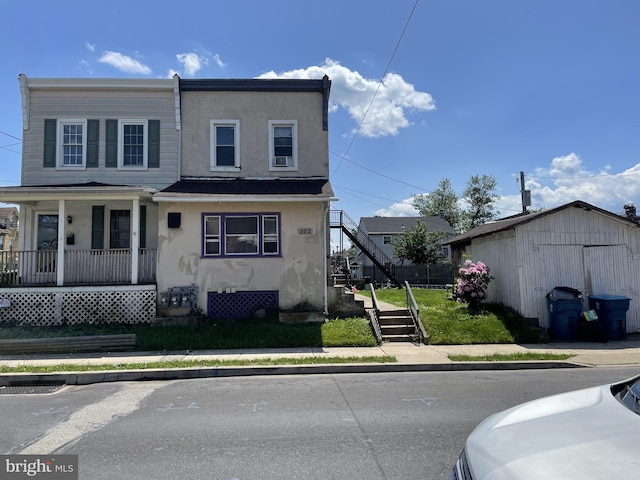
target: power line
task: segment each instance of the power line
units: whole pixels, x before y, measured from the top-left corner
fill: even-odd
[[[382,84],[382,82],[389,70],[392,62],[399,48],[401,42],[410,22],[420,0],[416,0],[394,49],[382,76],[377,83],[376,89],[366,110],[361,119],[359,124],[350,141],[344,153],[340,158],[342,159],[332,174],[335,174],[342,164],[356,139],[376,97]]]
[[[4,135],[17,140],[20,142],[22,142],[22,139],[7,133],[2,131],[0,131],[0,134]]]
[[[350,163],[370,172],[385,178],[411,187],[422,191],[426,193],[432,193],[432,191],[414,185],[391,177],[376,171],[372,169],[353,161],[346,158],[336,153],[331,151],[330,153],[337,156]]]

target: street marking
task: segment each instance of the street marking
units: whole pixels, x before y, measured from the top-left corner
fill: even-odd
[[[264,405],[265,406],[269,404],[266,402],[261,402],[263,401],[256,403],[248,403],[238,404],[238,406],[244,406],[242,407],[248,406],[252,408],[252,413],[256,413],[259,411],[265,411]]]
[[[88,405],[73,413],[69,418],[47,431],[41,438],[17,453],[26,454],[49,454],[64,446],[76,441],[83,436],[98,430],[116,419],[129,414],[138,409],[142,401],[158,388],[158,384],[144,384],[128,385],[110,396],[94,404]]]
[[[175,410],[194,409],[198,409],[199,407],[196,403],[192,402],[187,406],[186,407],[182,406],[176,406],[172,403],[168,404],[166,407],[158,408],[155,410],[166,412],[170,410]]]
[[[416,401],[424,404],[430,407],[432,406],[432,401],[437,400],[437,398],[429,397],[425,397],[423,398],[402,399],[402,401],[407,402],[416,402]]]
[[[32,415],[36,416],[43,415],[53,415],[61,413],[66,413],[70,410],[68,406],[64,406],[64,407],[57,408],[53,408],[53,407],[46,410],[36,411],[38,412],[32,412]]]

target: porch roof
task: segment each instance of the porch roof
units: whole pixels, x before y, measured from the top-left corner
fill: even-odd
[[[12,204],[31,204],[37,201],[58,200],[72,200],[135,199],[144,199],[150,201],[153,195],[157,190],[149,187],[137,186],[110,185],[97,182],[90,183],[76,184],[0,187],[0,202]]]
[[[328,179],[324,178],[300,179],[284,179],[205,179],[181,180],[153,195],[154,201],[182,201],[186,202],[233,201],[332,201],[336,199]]]

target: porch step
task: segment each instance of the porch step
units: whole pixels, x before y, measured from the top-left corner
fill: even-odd
[[[412,342],[416,333],[412,318],[407,309],[399,309],[395,310],[379,311],[379,322],[383,341],[396,342]]]

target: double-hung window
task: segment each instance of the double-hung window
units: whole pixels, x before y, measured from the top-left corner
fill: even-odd
[[[240,153],[239,144],[240,128],[238,120],[210,120],[210,170],[237,171],[240,166]]]
[[[119,120],[118,129],[118,168],[147,168],[148,142],[148,136],[147,120]]]
[[[203,214],[203,256],[207,257],[232,256],[280,256],[280,239],[279,214],[269,214],[229,213],[227,214]]]
[[[269,170],[273,171],[284,170],[298,170],[297,135],[297,120],[272,120],[268,122],[269,126]]]
[[[58,167],[67,169],[85,169],[86,163],[87,119],[58,119],[58,132],[59,136],[58,143],[59,147],[58,160]]]

